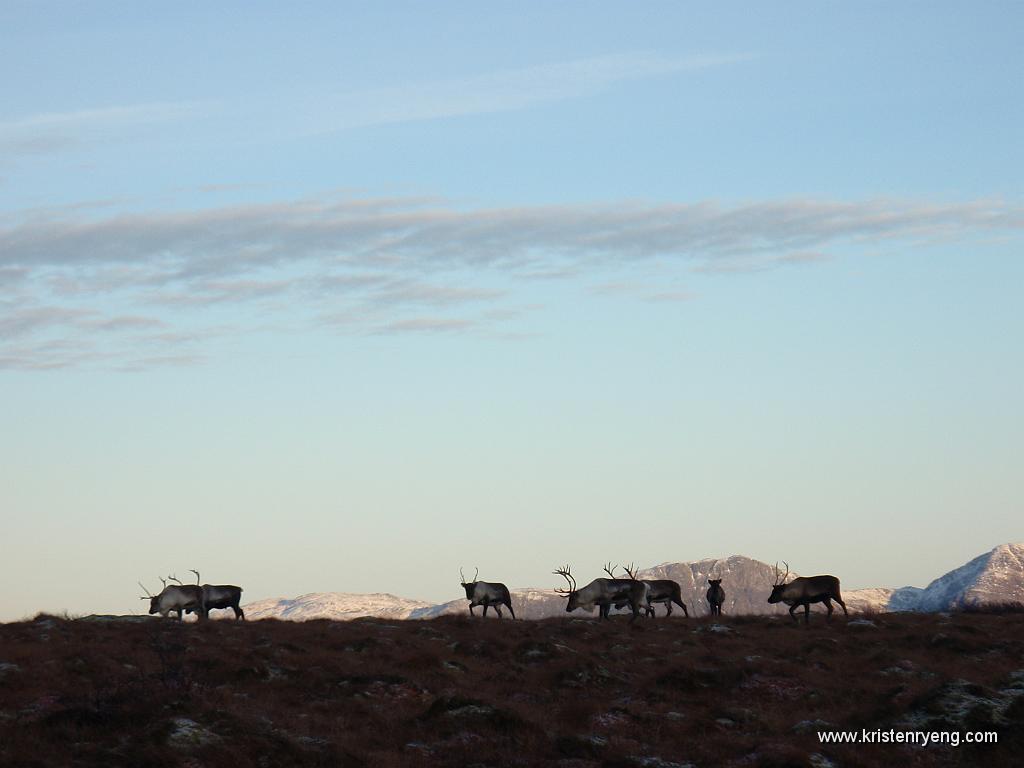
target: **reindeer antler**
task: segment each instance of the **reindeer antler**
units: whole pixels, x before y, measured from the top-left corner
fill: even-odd
[[[629,564],[631,565],[625,566],[624,565],[624,569],[631,580],[637,581],[637,569],[634,563]]]
[[[783,561],[786,567],[786,571],[780,580],[779,575],[778,563],[777,561],[774,568],[775,572],[775,581],[774,586],[779,586],[785,584],[785,581],[789,574],[789,567],[787,562]]]
[[[138,583],[145,593],[146,591],[146,597],[140,597],[141,600],[151,599],[154,597],[142,583],[139,580]]]
[[[569,584],[570,589],[568,590],[556,588],[554,591],[559,594],[568,594],[577,591],[576,581],[571,574],[570,568],[567,564],[564,568],[557,569],[552,573],[554,574],[563,576]]]
[[[612,566],[610,560],[605,566],[603,570],[613,579],[618,578],[614,574],[614,568],[618,566]]]
[[[474,584],[477,580],[478,574],[479,573],[479,569],[477,566],[475,569],[474,579],[473,577]]]
[[[183,584],[175,575],[169,575],[167,579],[175,581],[180,585],[184,585]]]
[[[189,570],[194,573],[196,576],[196,585],[199,585],[200,581],[200,574],[197,570],[193,569]]]
[[[162,577],[158,576],[159,579],[161,580],[163,589],[166,589],[167,585],[167,580]]]

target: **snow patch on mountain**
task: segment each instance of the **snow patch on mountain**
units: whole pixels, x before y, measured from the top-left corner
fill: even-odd
[[[299,621],[317,619],[347,620],[366,617],[394,619],[406,619],[414,611],[433,606],[430,602],[408,599],[385,593],[363,594],[331,592],[327,593],[310,593],[294,598],[271,598],[247,604],[243,608],[248,619],[275,618]]]
[[[509,589],[516,617],[522,619],[540,619],[564,615],[566,600],[552,589],[530,588]],[[435,605],[413,611],[408,618],[415,619],[423,619],[446,615],[468,613],[469,601],[464,598],[460,598],[439,605]],[[483,607],[474,607],[474,611],[477,616],[482,615]],[[488,610],[488,618],[495,615],[493,608]],[[509,613],[503,608],[502,613],[507,618]]]
[[[864,612],[864,611],[879,612],[885,612],[895,590],[891,588],[867,588],[856,590],[841,590],[844,600],[849,611]]]

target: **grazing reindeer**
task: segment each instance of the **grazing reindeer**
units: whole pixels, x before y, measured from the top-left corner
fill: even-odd
[[[513,619],[515,618],[509,591],[504,583],[493,583],[475,580],[479,571],[477,567],[473,581],[467,582],[460,566],[461,585],[465,590],[467,599],[470,601],[469,606],[470,614],[474,615],[473,608],[478,605],[483,605],[483,614],[485,618],[488,607],[493,607],[497,613],[498,617],[502,618],[501,605],[506,605]]]
[[[199,620],[207,619],[207,613],[203,596],[203,588],[197,585],[184,585],[172,575],[170,579],[178,581],[178,585],[168,585],[165,579],[159,577],[163,584],[163,590],[156,596],[150,594],[147,588],[139,582],[140,586],[147,594],[139,599],[150,599],[149,615],[159,613],[165,618],[172,611],[177,612],[177,618],[181,621],[183,609],[197,613]]]
[[[782,602],[790,606],[790,615],[797,621],[794,611],[802,604],[805,610],[805,624],[809,624],[810,603],[823,602],[828,610],[827,620],[831,619],[833,611],[831,600],[835,600],[843,609],[844,615],[849,616],[841,596],[839,579],[830,575],[822,575],[810,577],[799,577],[787,584],[785,580],[789,574],[789,566],[786,562],[786,573],[779,579],[779,570],[776,562],[775,571],[775,581],[768,602],[772,604]]]
[[[717,579],[707,579],[710,586],[706,593],[706,598],[712,615],[722,616],[722,606],[725,600],[725,592],[721,585],[722,578]]]
[[[234,585],[217,585],[203,584],[202,588],[205,607],[208,615],[210,609],[224,609],[231,608],[234,612],[235,620],[245,620],[244,612],[240,606],[242,588]],[[196,576],[196,585],[200,583],[200,575],[198,571],[190,569]],[[186,613],[195,613],[194,609],[188,608]]]
[[[672,604],[674,603],[683,609],[684,615],[688,617],[688,610],[681,596],[681,587],[676,581],[665,579],[657,579],[655,580],[640,580],[648,586],[648,603],[645,610],[647,615],[652,618],[655,614],[653,604],[662,602],[666,607],[666,617],[672,614]],[[637,580],[637,570],[635,565],[631,565],[623,568],[631,580]],[[622,608],[626,603],[619,603],[615,607]]]
[[[610,608],[617,602],[629,605],[632,611],[631,623],[635,621],[641,610],[648,608],[648,586],[643,582],[630,579],[598,578],[589,583],[586,587],[579,589],[574,578],[571,574],[569,565],[552,572],[565,578],[569,585],[570,589],[555,589],[557,593],[564,595],[568,598],[566,611],[570,612],[578,608],[589,610],[597,604],[601,618],[608,619]]]

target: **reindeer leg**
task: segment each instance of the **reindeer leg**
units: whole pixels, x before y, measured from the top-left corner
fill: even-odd
[[[827,615],[827,620],[830,621],[832,617],[833,612],[833,608],[830,600],[827,598],[823,600],[828,612]]]
[[[799,622],[795,615],[795,611],[799,606],[798,602],[793,604],[790,608],[789,612],[794,621]]]
[[[804,604],[805,614],[805,624],[809,624],[810,603],[808,602]]]
[[[844,617],[848,617],[847,609],[845,603],[838,595],[834,598],[837,603],[839,603],[842,608],[844,612]]]

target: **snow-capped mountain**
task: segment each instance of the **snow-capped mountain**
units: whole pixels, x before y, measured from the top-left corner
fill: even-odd
[[[273,618],[295,620],[323,619],[346,620],[365,617],[396,619],[406,619],[413,611],[431,607],[432,603],[404,598],[384,593],[359,594],[351,593],[328,592],[307,594],[294,598],[271,598],[247,604],[243,608],[248,619]]]
[[[1001,545],[936,579],[922,590],[911,587],[896,591],[887,608],[893,610],[937,611],[995,603],[1024,603],[1024,543]]]
[[[938,611],[988,603],[1024,603],[1024,543],[1002,545],[933,581],[927,587],[875,588],[842,591],[849,611]],[[668,563],[641,570],[637,576],[647,579],[671,579],[678,582],[691,615],[707,615],[708,607],[705,598],[708,578],[721,578],[727,597],[722,611],[725,615],[783,613],[788,607],[766,603],[775,577],[774,566],[743,556],[736,555],[721,559],[707,559],[694,562]],[[243,606],[248,619],[275,618],[302,620],[315,618],[346,619],[373,617],[392,619],[423,619],[468,612],[468,603],[463,596],[441,604],[383,594],[312,593],[292,599],[278,598],[259,601]],[[565,598],[552,588],[513,588],[511,595],[517,618],[534,619],[565,616]],[[581,586],[604,573],[596,571],[579,580]],[[665,608],[656,606],[659,617]]]

